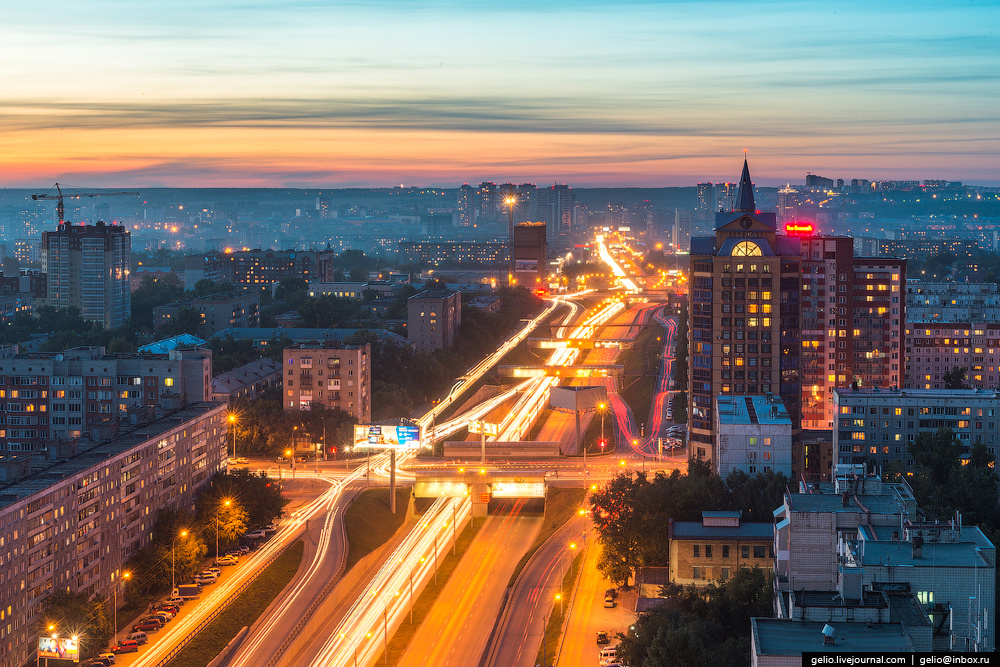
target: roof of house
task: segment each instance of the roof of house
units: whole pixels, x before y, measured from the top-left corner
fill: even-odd
[[[197,347],[206,345],[206,341],[190,334],[185,333],[176,336],[151,343],[138,348],[138,352],[143,353],[152,353],[165,354],[179,347]]]
[[[763,395],[720,395],[716,397],[718,419],[721,424],[744,425],[786,425],[791,426],[791,419],[780,397]]]
[[[733,539],[773,541],[774,526],[770,523],[744,522],[737,526],[704,526],[702,522],[684,521],[676,521],[672,523],[673,528],[672,539],[684,540],[697,539],[716,539],[720,540]]]
[[[790,619],[751,618],[753,642],[757,655],[799,656],[805,652],[913,652],[915,647],[902,624],[897,622],[873,624],[870,628],[863,622],[803,622]],[[827,624],[837,631],[833,644],[824,644],[823,629]]]
[[[212,394],[231,394],[245,387],[250,386],[261,380],[280,373],[282,367],[281,363],[268,358],[262,358],[239,367],[228,372],[214,377],[212,381]]]

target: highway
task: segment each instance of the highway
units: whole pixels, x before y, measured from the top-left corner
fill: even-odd
[[[483,525],[399,662],[397,667],[468,667],[478,662],[501,604],[506,585],[517,563],[533,542],[541,526],[541,515],[522,515],[523,500],[507,500]]]

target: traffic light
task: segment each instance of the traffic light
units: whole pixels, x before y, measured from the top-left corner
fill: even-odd
[[[607,442],[603,439],[602,438],[599,442],[599,446],[603,449],[605,447],[606,443]]]
[[[330,453],[336,453],[336,448],[335,446],[331,446],[330,449]]]

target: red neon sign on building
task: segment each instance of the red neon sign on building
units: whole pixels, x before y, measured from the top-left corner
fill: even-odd
[[[786,234],[790,236],[811,236],[814,231],[814,226],[809,223],[788,223],[785,227]]]

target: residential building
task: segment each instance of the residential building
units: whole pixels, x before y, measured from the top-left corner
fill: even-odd
[[[980,322],[941,321],[909,324],[906,333],[906,367],[902,388],[943,389],[946,385],[943,376],[957,367],[966,371],[965,386],[978,389],[991,389],[1000,387],[1000,323]]]
[[[906,292],[907,321],[911,324],[940,322],[947,323],[1000,323],[1000,286],[996,283],[938,283],[919,281],[908,281]]]
[[[914,462],[909,453],[909,448],[921,432],[935,432],[941,428],[950,428],[963,446],[962,457],[967,460],[974,444],[982,443],[994,457],[998,452],[1000,429],[1000,390],[970,389],[946,390],[924,389],[838,388],[834,393],[839,426],[834,431],[834,447],[841,463],[863,465],[869,471],[881,469],[893,462],[906,470],[914,470]]]
[[[748,165],[744,162],[738,201],[734,210],[716,213],[715,236],[692,238],[690,263],[689,348],[689,426],[691,455],[709,457],[716,443],[713,398],[720,395],[775,393],[780,396],[791,419],[793,443],[793,471],[803,475],[802,454],[797,451],[801,400],[800,338],[801,240],[777,234],[775,214],[757,211]]]
[[[739,567],[758,567],[766,571],[772,570],[774,565],[774,524],[769,522],[746,522],[741,520],[741,513],[737,511],[702,511],[702,521],[676,521],[670,519],[668,524],[670,581],[675,584],[702,586],[712,582],[727,581]]]
[[[240,401],[247,401],[272,388],[280,388],[282,384],[281,363],[268,358],[262,358],[216,376],[212,380],[212,400],[230,405]]]
[[[184,308],[193,308],[200,313],[201,319],[196,331],[198,336],[209,338],[222,330],[233,327],[259,327],[260,319],[259,315],[260,295],[255,291],[248,292],[222,292],[185,301],[175,302],[155,307],[153,311],[154,326],[160,327],[174,321]]]
[[[479,184],[477,192],[477,209],[476,224],[480,225],[496,223],[498,219],[500,202],[498,190],[496,184],[492,182],[483,182]]]
[[[685,210],[675,209],[674,222],[672,229],[671,242],[671,250],[676,253],[677,251],[690,248],[694,212]]]
[[[857,621],[833,623],[818,621],[803,622],[776,618],[751,618],[751,667],[800,667],[803,663],[802,653],[810,652],[857,654],[876,653],[880,654],[901,653],[911,653],[917,650],[906,626],[897,622],[877,624]]]
[[[245,339],[251,340],[257,348],[263,351],[271,349],[276,345],[281,346],[288,342],[296,343],[316,341],[330,341],[349,342],[362,335],[372,335],[381,341],[404,347],[415,348],[415,344],[407,338],[384,329],[331,328],[327,329],[313,328],[283,328],[279,327],[263,328],[231,328],[222,331],[213,336],[213,341],[230,337],[238,340]]]
[[[371,364],[370,343],[344,343],[332,341],[314,341],[294,344],[284,349],[283,402],[285,411],[310,410],[314,404],[325,409],[340,410],[353,416],[362,424],[371,423]]]
[[[334,263],[336,254],[334,250],[314,251],[284,250],[257,250],[222,252],[213,251],[194,259],[186,258],[185,269],[185,285],[193,286],[198,280],[205,278],[220,282],[227,282],[246,288],[271,285],[289,277],[301,278],[307,282],[319,281],[332,282],[334,278]]]
[[[716,209],[715,188],[712,182],[697,183],[697,202],[695,212],[696,219],[701,222],[708,222],[712,220]]]
[[[77,307],[85,320],[99,322],[109,329],[124,325],[131,315],[131,235],[124,227],[98,222],[94,225],[60,224],[57,231],[43,232],[43,267],[47,274],[47,305],[59,308]]]
[[[432,289],[416,294],[408,299],[407,337],[415,342],[417,352],[428,352],[438,349],[449,349],[454,342],[461,323],[462,305],[460,292],[455,290]]]
[[[144,279],[148,277],[154,282],[158,282],[170,278],[175,279],[177,284],[183,285],[183,275],[176,273],[169,267],[142,266],[138,266],[132,274],[131,281],[131,289],[133,292],[140,288]]]
[[[170,411],[186,403],[210,401],[211,349],[175,349],[166,354],[148,353],[106,355],[104,347],[78,347],[59,353],[27,353],[0,360],[0,452],[28,452],[41,450],[46,442],[53,439],[76,439],[88,434],[97,439],[97,433],[112,434],[127,421],[134,410]]]
[[[952,254],[961,259],[973,258],[983,250],[991,250],[987,247],[981,249],[978,241],[940,238],[930,239],[896,240],[880,239],[879,244],[881,254],[887,257],[914,258],[919,259],[947,252]]]
[[[555,254],[560,254],[570,249],[573,244],[574,220],[573,216],[575,201],[575,195],[569,185],[554,185],[549,187],[538,189],[538,220],[546,224],[547,240],[549,251]]]
[[[18,276],[0,276],[0,293],[22,293],[33,304],[44,305],[47,298],[47,274],[40,271],[22,269]]]
[[[373,291],[381,298],[391,296],[403,288],[404,284],[387,281],[370,281],[368,282],[314,282],[309,284],[308,288],[310,297],[332,295],[340,298],[363,299],[366,291]]]
[[[475,189],[468,184],[463,184],[458,191],[458,226],[465,227],[473,226],[475,214]]]
[[[904,363],[902,359],[906,312],[902,297],[905,289],[905,260],[882,258],[854,257],[854,241],[849,237],[802,235],[802,310],[801,329],[802,351],[802,429],[829,430],[833,425],[833,389],[857,383],[862,386],[897,386],[902,383]],[[820,469],[812,456],[806,457],[805,468],[812,479],[829,479],[830,469]]]
[[[527,287],[547,285],[547,262],[548,248],[546,236],[546,224],[539,222],[524,222],[516,225],[514,229],[513,242],[513,253],[514,279],[516,283]]]
[[[21,238],[13,240],[14,250],[14,257],[21,263],[28,264],[42,261],[42,241],[38,238]]]
[[[779,396],[772,395],[721,395],[716,398],[715,412],[717,443],[711,458],[714,469],[723,478],[736,469],[751,475],[770,471],[781,473],[790,478],[792,474],[792,422]]]
[[[44,600],[58,590],[124,601],[122,571],[127,561],[150,542],[158,511],[167,508],[193,510],[195,494],[215,473],[226,470],[225,405],[199,402],[187,406],[105,442],[80,440],[75,448],[52,447],[53,458],[42,461],[44,468],[30,475],[23,466],[16,478],[0,481],[0,524],[3,528],[3,570],[7,576],[3,589],[4,622],[0,626],[0,665],[25,665],[35,656]]]
[[[508,258],[508,244],[504,242],[433,242],[399,241],[397,246],[401,261],[405,263],[428,263],[438,265],[445,263],[505,266]]]

